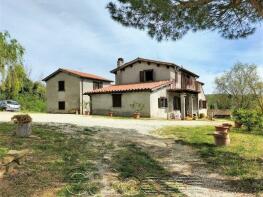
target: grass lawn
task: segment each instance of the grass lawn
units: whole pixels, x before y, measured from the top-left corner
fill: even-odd
[[[38,136],[34,138],[19,138],[11,135],[14,125],[7,123],[0,123],[0,157],[3,157],[8,150],[15,149],[15,150],[28,149],[32,151],[20,165],[16,165],[13,171],[6,175],[0,182],[0,196],[17,196],[21,197],[34,196],[73,196],[73,194],[85,194],[87,196],[92,196],[101,192],[107,186],[107,190],[114,190],[115,193],[124,196],[148,196],[147,193],[158,194],[162,196],[173,193],[175,197],[181,195],[177,188],[177,185],[167,185],[157,179],[169,179],[169,173],[154,159],[144,150],[140,147],[133,143],[125,140],[116,140],[116,133],[111,138],[103,136],[103,131],[107,136],[108,132],[106,128],[93,127],[83,128],[67,125],[47,125],[33,124],[33,135]],[[156,177],[150,182],[147,177]],[[104,176],[109,176],[106,180]],[[109,184],[105,186],[105,181]]]
[[[173,137],[179,143],[190,146],[195,149],[206,162],[207,167],[212,169],[222,174],[239,178],[239,181],[233,182],[233,184],[238,184],[241,190],[248,190],[255,192],[263,191],[263,131],[257,131],[249,133],[243,130],[232,129],[230,133],[231,143],[228,147],[215,147],[212,134],[215,128],[211,126],[203,126],[201,127],[166,127],[155,132],[158,134],[167,137]]]

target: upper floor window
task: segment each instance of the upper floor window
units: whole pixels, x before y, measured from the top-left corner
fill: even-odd
[[[65,91],[65,82],[63,81],[58,81],[58,91]]]
[[[168,101],[166,97],[162,97],[158,98],[158,107],[160,108],[164,108],[168,107]]]
[[[121,107],[122,105],[122,95],[120,94],[112,94],[112,106],[115,107]]]
[[[153,69],[149,70],[140,71],[140,82],[145,82],[154,81],[154,78],[153,73],[154,75]]]
[[[93,90],[99,89],[103,87],[103,82],[99,81],[93,81]]]

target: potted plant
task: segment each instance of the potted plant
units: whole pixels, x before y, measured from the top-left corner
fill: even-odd
[[[133,118],[138,119],[139,119],[141,115],[141,111],[143,110],[144,106],[144,104],[133,102],[135,103],[130,104],[131,108],[134,108],[132,109],[136,112],[133,113]]]
[[[216,131],[219,133],[228,133],[228,131],[229,127],[227,126],[221,125],[219,126],[215,126]]]
[[[222,125],[226,127],[228,127],[228,131],[230,131],[232,127],[232,124],[228,123],[223,123]]]
[[[216,132],[215,131],[213,135],[214,137],[215,145],[220,146],[225,146],[230,144],[230,138],[228,133],[221,133],[217,131]]]
[[[84,112],[85,115],[90,115],[90,102],[84,102],[83,106],[85,111]]]
[[[15,132],[15,135],[21,137],[29,137],[31,135],[32,131],[31,126],[32,118],[27,114],[23,115],[16,115],[11,118],[12,122],[13,120],[16,125],[17,123],[17,128]]]
[[[110,107],[108,114],[108,116],[112,117],[113,115],[112,107],[111,109]]]

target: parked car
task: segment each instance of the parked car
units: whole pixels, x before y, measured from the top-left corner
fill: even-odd
[[[0,101],[0,108],[1,110],[10,111],[19,111],[21,106],[20,105],[18,102],[11,100],[4,100]]]

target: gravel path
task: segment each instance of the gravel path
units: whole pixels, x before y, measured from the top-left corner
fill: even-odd
[[[165,126],[190,126],[213,125],[218,125],[223,122],[213,121],[202,121],[204,120],[196,121],[184,121],[178,120],[180,121],[170,120],[158,120],[142,119],[138,120],[132,119],[123,119],[94,116],[73,115],[71,114],[56,114],[34,113],[30,113],[30,115],[33,119],[34,122],[45,123],[51,122],[56,123],[67,123],[74,124],[80,126],[96,126],[107,127],[127,129],[134,129],[140,133],[147,134],[151,131]],[[5,112],[0,112],[0,122],[6,122],[10,121],[11,117],[17,113]]]

